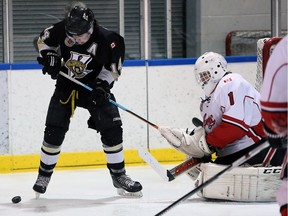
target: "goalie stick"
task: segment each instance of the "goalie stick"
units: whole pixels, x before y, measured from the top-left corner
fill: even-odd
[[[268,140],[264,139],[254,145],[256,145],[256,147],[252,149],[252,150],[236,160],[231,164],[218,173],[213,176],[206,181],[201,184],[188,193],[183,196],[165,208],[155,215],[156,216],[160,216],[167,212],[182,202],[186,200],[193,195],[217,179],[222,175],[228,171],[234,168],[239,166],[244,163],[251,158],[269,146]]]
[[[173,180],[180,175],[187,172],[200,163],[201,163],[205,160],[202,158],[190,158],[186,160],[180,164],[170,169],[167,169],[162,166],[151,154],[148,150],[144,148],[139,148],[138,151],[139,156],[148,164],[153,168],[155,172],[161,176],[165,181],[171,181]],[[202,121],[195,117],[193,119],[192,117],[192,122],[196,127],[201,126],[203,125]]]
[[[150,152],[148,152],[148,150],[144,148],[139,148],[138,151],[139,156],[148,164],[153,168],[155,172],[161,176],[165,181],[171,181],[173,180],[180,175],[190,170],[197,165],[203,161],[203,159],[199,158],[190,158],[186,160],[180,164],[170,169],[167,169],[162,166],[156,159],[156,158],[152,156]]]

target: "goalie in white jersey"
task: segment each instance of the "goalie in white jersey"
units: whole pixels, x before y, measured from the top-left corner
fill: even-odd
[[[263,124],[260,107],[260,95],[255,88],[240,75],[235,73],[228,72],[226,59],[221,55],[213,52],[206,52],[196,60],[194,72],[197,81],[200,85],[206,95],[201,99],[200,110],[203,120],[203,125],[196,128],[190,133],[184,130],[175,128],[160,128],[161,133],[173,147],[191,157],[198,158],[207,158],[207,162],[211,162],[211,154],[215,152],[217,156],[216,160],[211,163],[204,163],[189,173],[195,176],[195,172],[201,170],[197,181],[204,181],[223,169],[223,165],[228,165],[248,152],[254,147],[256,143],[266,137],[263,128]],[[271,183],[279,177],[279,171],[280,167],[274,167],[281,164],[284,153],[278,150],[277,156],[273,157],[270,163],[273,167],[269,171],[265,168],[245,167],[237,168],[220,178],[209,186],[203,189],[201,196],[208,198],[223,199],[239,201],[268,201],[275,200],[275,196],[271,198],[271,187],[273,193],[279,184],[279,181],[270,185],[263,186],[262,181]],[[247,165],[258,165],[262,163],[268,151],[268,148],[246,162]],[[251,189],[251,185],[255,185],[262,184],[263,188],[257,187]],[[243,178],[247,178],[246,184],[242,185]],[[271,181],[267,180],[269,177]],[[262,191],[268,191],[268,193]]]

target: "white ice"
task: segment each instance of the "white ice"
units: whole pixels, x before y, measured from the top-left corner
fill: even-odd
[[[114,187],[107,169],[101,168],[78,170],[56,170],[53,175],[46,193],[37,200],[35,198],[35,194],[32,188],[37,176],[37,172],[32,172],[5,174],[0,174],[0,216],[34,216],[38,215],[49,216],[113,216],[151,216],[156,214],[184,195],[193,190],[194,186],[193,181],[185,174],[170,182],[166,182],[160,177],[148,166],[132,167],[126,167],[127,173],[133,180],[138,180],[143,186],[143,197],[130,199],[118,196]],[[187,200],[177,205],[164,214],[174,216],[237,216],[275,216],[280,215],[277,203],[255,203],[217,202],[208,201],[194,195]],[[12,204],[11,199],[17,195],[22,197],[22,201],[17,204]]]

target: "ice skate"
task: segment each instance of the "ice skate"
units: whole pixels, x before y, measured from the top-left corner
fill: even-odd
[[[142,186],[139,182],[135,181],[134,181],[128,176],[124,173],[123,174],[117,175],[111,174],[112,179],[114,187],[117,188],[117,193],[121,196],[129,197],[134,198],[132,197],[139,198],[143,196],[143,195],[141,191],[142,190]]]
[[[51,177],[49,177],[43,176],[39,174],[37,178],[36,182],[33,187],[33,189],[36,193],[36,198],[37,200],[40,196],[40,194],[44,194],[46,191],[46,189],[49,183]]]

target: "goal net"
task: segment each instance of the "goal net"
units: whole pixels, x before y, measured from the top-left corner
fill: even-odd
[[[244,56],[250,55],[254,56],[257,55],[257,42],[259,39],[266,38],[271,38],[271,31],[269,30],[236,30],[230,32],[226,35],[225,42],[225,51],[226,56],[241,56],[246,55]],[[287,30],[282,30],[280,36],[281,37],[282,37],[287,34]]]
[[[258,40],[257,43],[257,68],[255,84],[255,87],[259,92],[261,87],[264,74],[267,62],[276,44],[280,41],[282,37],[276,37],[272,38],[263,38]]]

